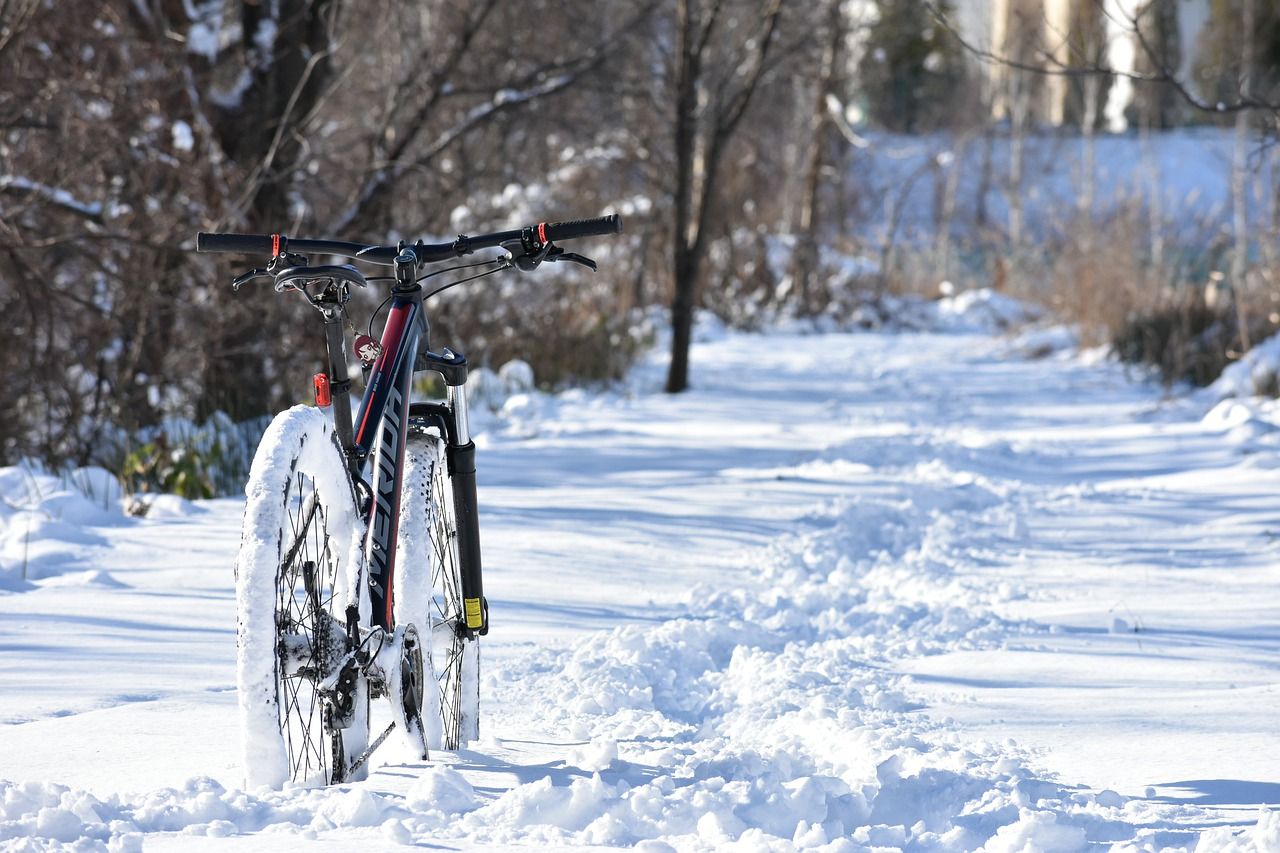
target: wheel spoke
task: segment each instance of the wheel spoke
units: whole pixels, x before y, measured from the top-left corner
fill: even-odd
[[[330,630],[337,608],[337,563],[327,527],[326,509],[316,490],[314,479],[299,471],[291,479],[285,505],[287,545],[277,576],[276,626],[277,630],[277,703],[280,732],[287,755],[290,777],[297,782],[306,782],[318,772],[330,781],[331,733],[326,722],[328,697],[315,687],[330,674],[327,670],[339,656],[332,647],[334,639]]]

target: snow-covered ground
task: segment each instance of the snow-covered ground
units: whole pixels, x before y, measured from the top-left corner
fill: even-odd
[[[136,522],[6,471],[0,486],[13,502],[43,494],[43,511],[0,510],[0,725],[0,827],[0,846],[160,849],[392,848],[495,849],[622,845],[644,850],[877,850],[1280,849],[1280,748],[1280,438],[1270,406],[1195,397],[1171,401],[1118,366],[1056,350],[1069,335],[1043,331],[1011,340],[975,330],[1008,306],[969,296],[936,333],[709,335],[693,349],[695,391],[675,398],[660,394],[660,360],[639,367],[627,393],[516,396],[480,440],[482,527],[493,629],[484,646],[482,739],[467,750],[413,762],[388,741],[368,782],[319,790],[241,790],[234,691],[234,561],[242,501],[174,502]],[[33,581],[14,574],[21,556]]]

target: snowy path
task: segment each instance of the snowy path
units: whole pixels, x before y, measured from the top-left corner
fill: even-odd
[[[487,588],[494,627],[485,649],[483,740],[424,767],[384,747],[386,764],[364,784],[329,791],[238,792],[231,567],[240,504],[218,500],[190,518],[97,528],[60,556],[71,572],[0,600],[0,778],[32,785],[0,785],[0,838],[145,840],[147,849],[191,849],[207,842],[264,850],[305,837],[332,848],[413,841],[452,848],[594,844],[753,849],[1074,850],[1090,846],[1191,847],[1206,829],[1201,849],[1280,848],[1280,820],[1257,807],[1280,800],[1280,677],[1280,518],[1273,438],[1263,423],[1224,409],[1208,420],[1189,404],[1162,407],[1157,389],[1131,383],[1116,366],[1016,358],[1002,341],[973,335],[734,336],[695,348],[697,391],[680,397],[566,395],[527,403],[539,422],[486,435],[480,459]]]

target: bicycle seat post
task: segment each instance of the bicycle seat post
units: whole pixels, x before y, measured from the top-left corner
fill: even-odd
[[[346,354],[346,343],[343,325],[344,313],[342,299],[331,303],[325,303],[320,307],[324,320],[334,423],[339,442],[351,470],[355,471],[358,464],[355,454],[355,444],[350,397],[350,380]]]

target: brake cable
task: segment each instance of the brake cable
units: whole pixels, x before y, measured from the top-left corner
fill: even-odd
[[[458,265],[434,271],[417,278],[416,282],[420,283],[430,278],[447,273],[496,263],[507,262],[508,258],[493,258],[493,259]],[[373,337],[373,328],[378,315],[394,297],[394,293],[386,297],[378,306],[370,317],[367,333],[369,337]],[[505,268],[500,267],[481,275],[465,278],[430,293],[424,296],[424,301],[434,294],[454,285],[474,280]],[[394,277],[377,277],[366,279],[370,282],[383,281],[395,281]]]
[[[373,327],[377,316],[382,310],[392,299],[394,294],[387,296],[378,306],[372,314],[369,320],[367,332],[367,336],[371,338],[373,337]]]
[[[461,284],[474,281],[514,267],[509,258],[499,258],[483,263],[494,264],[492,263],[502,264],[493,269],[474,275],[448,283],[428,293],[423,296],[424,302],[434,296],[444,291]],[[468,266],[479,266],[484,264],[474,264]]]

